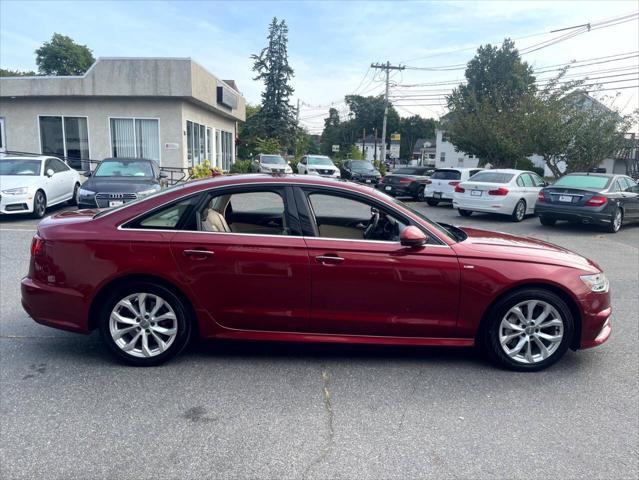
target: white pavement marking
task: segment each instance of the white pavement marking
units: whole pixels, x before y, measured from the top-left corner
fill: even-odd
[[[0,228],[0,231],[19,231],[30,232],[34,232],[38,229],[34,228]]]

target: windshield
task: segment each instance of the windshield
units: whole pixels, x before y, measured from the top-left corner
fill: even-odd
[[[447,180],[461,180],[461,172],[454,170],[438,170],[433,173],[431,177],[432,179]]]
[[[5,176],[40,176],[41,160],[5,159],[7,160],[0,160],[0,175]]]
[[[286,164],[286,161],[279,155],[262,155],[261,158],[261,162],[265,164]]]
[[[373,166],[370,162],[364,161],[352,161],[351,164],[351,168],[352,170],[363,171],[373,171],[375,170]]]
[[[608,184],[611,178],[607,177],[586,175],[566,175],[555,182],[553,186],[575,187],[580,188],[585,188],[604,189]]]
[[[310,165],[329,166],[333,166],[333,164],[330,158],[326,157],[308,157],[308,164]]]
[[[486,183],[497,183],[504,184],[509,182],[513,178],[514,174],[508,173],[492,172],[486,171],[488,172],[480,172],[472,176],[469,181],[473,182]]]
[[[115,161],[109,160],[101,163],[93,174],[96,177],[153,177],[153,170],[151,164],[146,161]]]

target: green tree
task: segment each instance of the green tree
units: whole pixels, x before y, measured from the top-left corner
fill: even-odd
[[[23,71],[15,70],[0,68],[0,77],[8,77],[29,76],[35,76],[36,74],[35,72],[31,71]]]
[[[273,138],[257,138],[255,142],[257,151],[260,153],[269,154],[277,154],[282,152],[282,148],[280,144],[277,139]]]
[[[321,153],[325,155],[332,155],[332,145],[340,145],[340,152],[343,141],[344,126],[340,121],[339,113],[335,108],[329,108],[329,116],[324,121],[324,128],[321,139]]]
[[[293,108],[289,103],[289,98],[295,89],[289,84],[294,72],[288,63],[287,42],[288,28],[284,19],[280,22],[274,17],[269,27],[268,44],[258,55],[254,54],[250,57],[254,60],[253,71],[258,72],[254,80],[263,80],[265,88],[262,94],[262,103],[259,115],[261,134],[267,137],[277,139],[281,145],[290,145],[296,128],[295,113]]]
[[[238,135],[238,157],[244,159],[252,158],[257,153],[261,153],[256,151],[256,142],[262,133],[259,111],[260,113],[260,106],[246,104],[246,121],[240,125]]]
[[[377,135],[381,136],[383,120],[384,106],[384,96],[369,96],[349,95],[345,97],[345,101],[351,111],[354,115],[352,127],[356,133],[356,137],[360,137],[365,129],[367,134],[373,134],[377,129]],[[400,127],[400,117],[396,110],[390,105],[388,110],[387,123],[387,136],[386,141],[388,142],[390,138],[390,133],[398,131]]]
[[[450,112],[445,119],[447,134],[453,144],[462,151],[478,156],[483,164],[488,162],[494,167],[512,167],[520,160],[533,153],[528,128],[528,112],[536,91],[535,82],[531,67],[521,60],[519,53],[511,40],[505,39],[501,47],[486,45],[479,48],[475,57],[468,63],[465,73],[466,83],[457,87],[447,99]]]
[[[418,139],[434,139],[437,122],[432,119],[425,119],[418,115],[400,119],[400,126],[399,131],[401,135],[400,154],[400,158],[411,158],[414,146]]]
[[[35,51],[36,55],[36,62],[40,74],[64,76],[71,75],[83,75],[95,61],[91,51],[86,45],[80,45],[74,42],[70,37],[54,33],[50,41],[43,44],[40,48]]]

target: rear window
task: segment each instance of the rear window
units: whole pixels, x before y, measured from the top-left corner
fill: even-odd
[[[447,180],[461,180],[461,172],[454,170],[438,170],[433,173],[431,179]]]
[[[610,178],[606,177],[586,175],[566,175],[555,182],[553,186],[573,187],[582,188],[603,189],[610,183]]]
[[[493,183],[497,183],[504,184],[510,182],[514,175],[510,173],[490,172],[480,172],[472,176],[471,180],[472,182]]]

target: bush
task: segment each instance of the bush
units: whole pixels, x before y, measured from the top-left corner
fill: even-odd
[[[203,162],[189,169],[190,177],[192,179],[197,179],[209,177],[216,175],[221,175],[224,173],[218,166],[212,167],[209,160],[204,160]]]
[[[386,175],[387,171],[387,167],[385,163],[380,161],[374,161],[373,163],[376,169],[377,168],[378,169],[382,177]]]
[[[289,162],[292,169],[293,173],[298,173],[298,171],[297,167],[301,159],[301,157],[299,158],[294,158],[289,161],[291,162]]]
[[[251,173],[251,161],[249,160],[237,160],[232,164],[230,169],[230,173],[238,174],[245,173]]]

